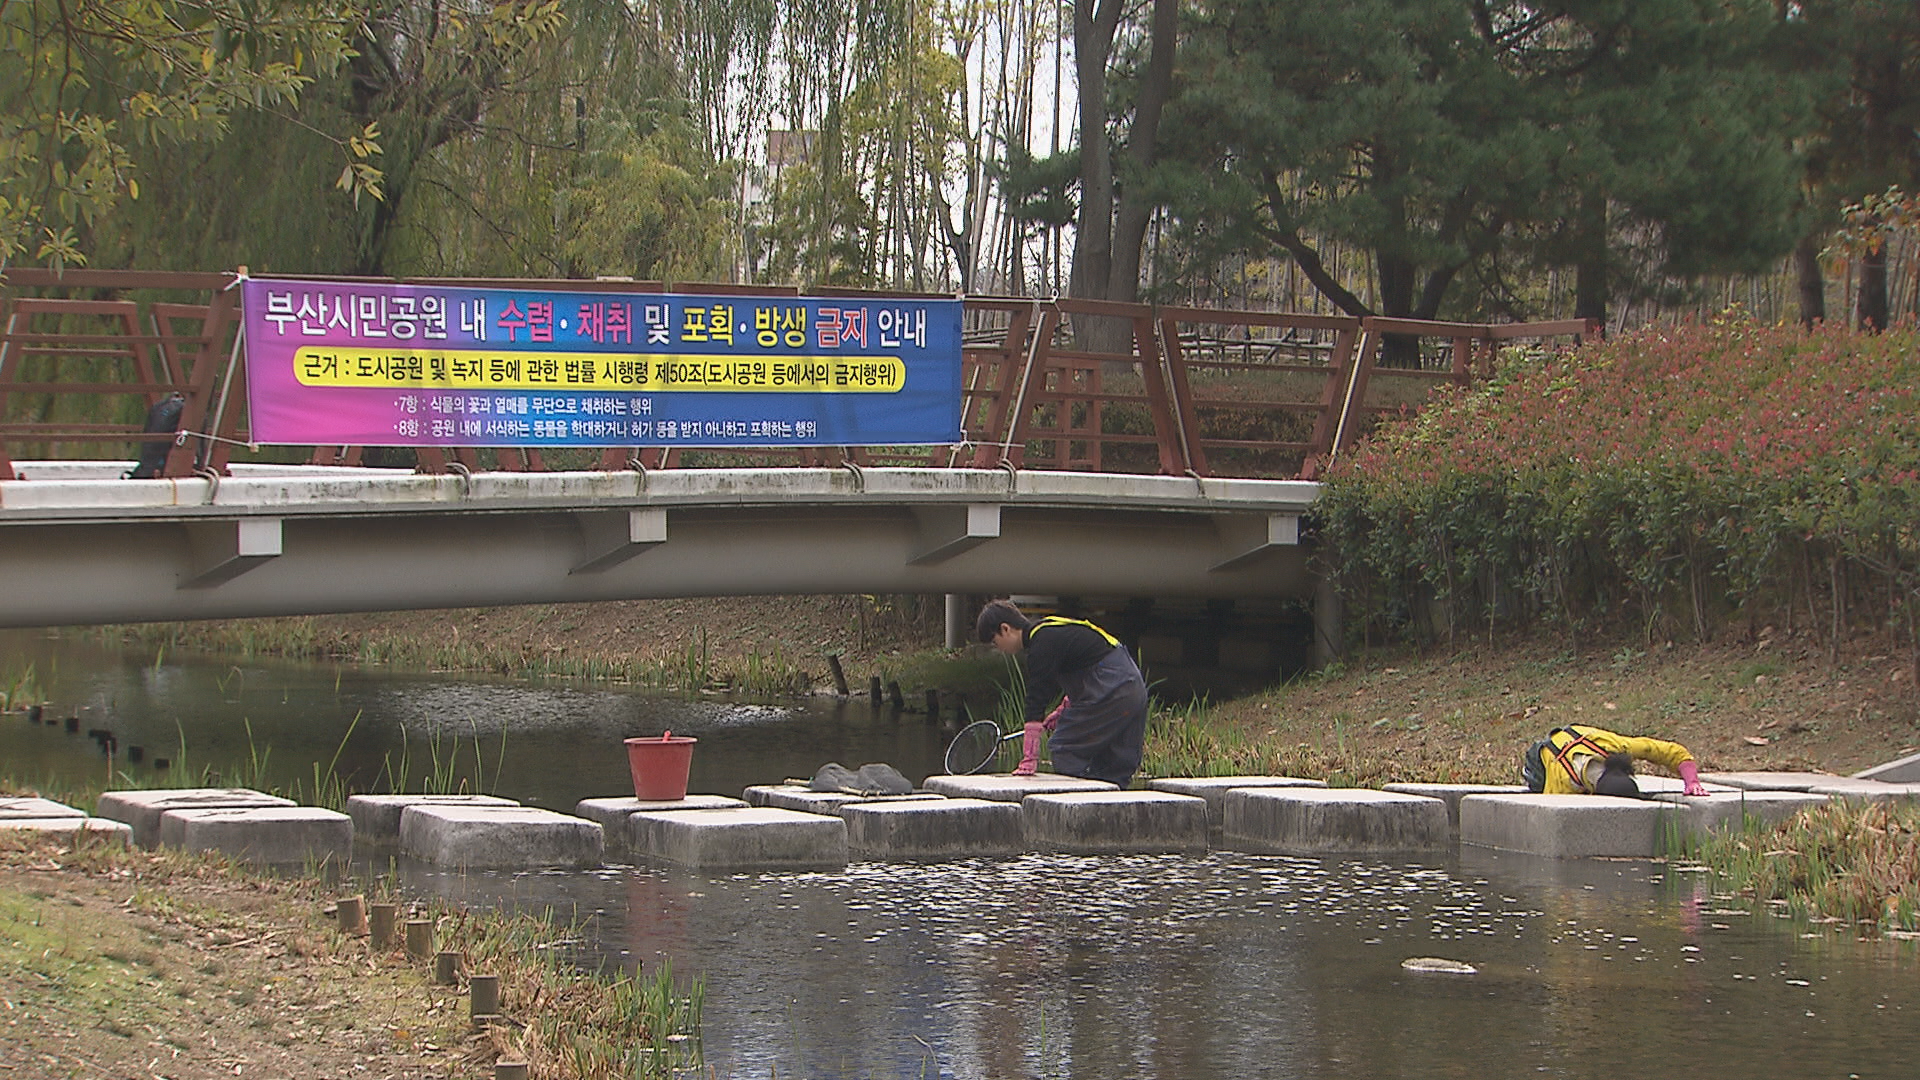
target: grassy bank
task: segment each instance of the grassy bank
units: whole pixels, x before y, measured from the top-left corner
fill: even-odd
[[[1781,904],[1806,919],[1873,925],[1884,931],[1912,932],[1920,928],[1920,808],[1910,804],[1833,802],[1801,813],[1778,825],[1710,837],[1691,853],[1738,892],[1759,902]]]
[[[940,642],[933,597],[801,596],[617,601],[113,626],[86,632],[160,656],[184,650],[240,658],[268,657],[375,665],[421,671],[483,673],[530,678],[579,678],[674,691],[725,691],[774,697],[831,685],[829,657],[840,659],[845,675],[861,684],[873,673],[905,682],[917,659]]]
[[[429,967],[340,932],[325,908],[342,889],[380,897],[381,883],[325,883],[313,877],[269,877],[209,856],[139,851],[84,837],[74,845],[0,832],[0,971],[6,972],[7,1035],[0,1043],[0,1068],[16,1076],[277,1075],[321,1077],[491,1077],[495,1059],[507,1054],[529,1059],[534,1076],[560,1078],[667,1077],[675,1066],[697,1065],[700,987],[678,987],[665,967],[636,978],[599,978],[577,974],[564,960],[565,929],[544,919],[418,906],[416,915],[436,922],[440,947],[461,951],[469,972],[499,975],[503,1024],[472,1032],[463,987],[434,986]]]

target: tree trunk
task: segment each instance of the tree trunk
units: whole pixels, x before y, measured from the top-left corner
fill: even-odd
[[[1607,201],[1605,196],[1590,192],[1582,194],[1579,212],[1580,220],[1576,242],[1575,318],[1593,321],[1604,328],[1607,321],[1610,296],[1607,265]]]
[[[1797,274],[1798,299],[1801,325],[1810,328],[1826,319],[1826,310],[1823,274],[1819,262],[1819,245],[1815,235],[1810,233],[1800,239],[1795,249],[1794,256]]]
[[[1856,310],[1858,329],[1877,333],[1888,326],[1889,303],[1888,299],[1886,249],[1883,245],[1863,255],[1860,261],[1859,289]]]
[[[1117,185],[1106,110],[1107,68],[1123,7],[1119,0],[1074,0],[1074,38],[1080,114],[1081,202],[1069,288],[1069,296],[1131,303],[1137,300],[1144,240],[1155,207],[1140,183]],[[1151,17],[1151,53],[1139,85],[1126,148],[1129,170],[1138,178],[1155,162],[1158,123],[1171,92],[1179,10],[1177,0],[1154,0]],[[1125,319],[1079,317],[1075,328],[1078,346],[1097,353],[1131,354],[1133,326]]]

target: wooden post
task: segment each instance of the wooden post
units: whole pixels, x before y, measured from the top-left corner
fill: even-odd
[[[435,978],[436,983],[449,986],[457,984],[460,964],[460,955],[457,951],[443,950],[436,953]]]
[[[410,959],[424,961],[434,955],[433,936],[433,921],[426,919],[409,919],[406,923],[406,952]]]
[[[843,698],[850,696],[850,691],[845,673],[837,654],[828,654],[828,660],[837,695]]]
[[[495,1080],[528,1080],[529,1074],[529,1063],[523,1059],[502,1057],[496,1060],[494,1074]]]
[[[499,1014],[498,975],[475,975],[469,977],[470,1007],[470,1015],[475,1026],[483,1025],[487,1020]]]
[[[349,935],[358,936],[367,933],[367,927],[364,897],[357,895],[340,899],[338,903],[338,918],[341,931]]]
[[[389,949],[394,945],[398,913],[398,903],[374,903],[367,907],[370,926],[371,940],[370,945],[373,950],[380,951]]]

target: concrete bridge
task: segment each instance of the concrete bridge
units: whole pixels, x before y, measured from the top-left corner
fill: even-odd
[[[947,593],[952,640],[970,595],[1035,593],[1137,607],[1142,599],[1185,603],[1187,624],[1211,633],[1234,604],[1312,603],[1321,648],[1339,638],[1299,537],[1299,519],[1318,493],[1317,475],[1379,416],[1418,407],[1436,385],[1467,385],[1491,370],[1495,351],[1511,343],[1583,336],[1593,329],[1578,321],[1498,325],[1223,310],[1060,299],[962,297],[961,444],[929,447],[804,447],[761,454],[654,446],[577,449],[417,447],[400,452],[325,446],[293,451],[305,464],[265,464],[252,444],[235,291],[236,274],[8,269],[0,279],[0,627],[644,598],[740,595]],[[793,289],[689,283],[499,281],[484,284],[569,291],[793,294]],[[1131,345],[1117,353],[1086,352],[1078,328],[1091,318],[1131,325]],[[120,480],[127,463],[92,459],[103,442],[108,456],[143,446],[158,479]],[[150,408],[177,402],[179,418],[153,431]],[[1137,639],[1161,614],[1125,619]]]
[[[1316,482],[981,469],[839,467],[422,474],[390,469],[234,464],[228,476],[119,480],[123,462],[15,462],[20,479],[0,482],[0,558],[8,583],[0,592],[0,625],[15,627],[641,598],[840,593],[1054,594],[1238,599],[1313,598],[1316,583],[1299,540],[1299,521],[1320,490]]]

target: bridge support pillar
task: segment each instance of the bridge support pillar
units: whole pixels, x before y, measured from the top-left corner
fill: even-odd
[[[1343,605],[1330,577],[1321,574],[1315,581],[1313,603],[1314,630],[1310,661],[1314,668],[1324,668],[1338,660],[1341,654],[1344,631]]]
[[[947,593],[945,597],[945,647],[950,650],[959,648],[965,645],[969,640],[968,611],[968,597],[963,594]]]

